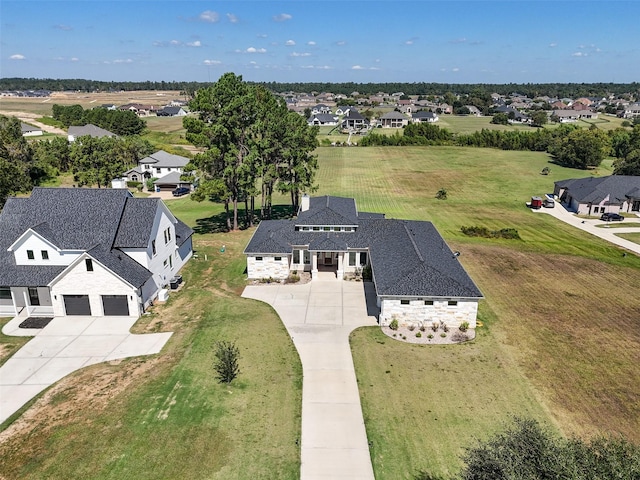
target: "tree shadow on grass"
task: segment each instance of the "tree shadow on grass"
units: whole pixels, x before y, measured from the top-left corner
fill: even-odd
[[[209,217],[196,220],[196,226],[192,229],[198,234],[221,233],[228,232],[226,216],[224,211],[220,213]],[[291,205],[273,205],[272,210],[271,219],[276,220],[292,218]],[[246,220],[246,213],[245,209],[238,209],[238,216],[241,230],[247,229]],[[254,220],[254,225],[257,226],[260,221],[260,210],[253,210]]]

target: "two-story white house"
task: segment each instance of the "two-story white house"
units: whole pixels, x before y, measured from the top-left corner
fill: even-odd
[[[381,325],[386,325],[395,318],[401,323],[441,321],[454,328],[467,321],[470,328],[475,328],[479,301],[483,296],[431,222],[391,219],[387,219],[383,214],[358,212],[354,199],[328,196],[310,198],[303,195],[297,218],[287,220],[262,220],[245,249],[248,278],[284,280],[293,272],[309,271],[314,281],[321,271],[333,272],[338,282],[348,275],[370,268],[380,310],[379,321]]]
[[[138,165],[132,169],[125,172],[126,179],[131,181],[146,182],[146,180],[153,178],[157,179],[154,183],[157,190],[165,191],[169,191],[179,187],[186,187],[191,188],[192,182],[190,181],[181,180],[181,176],[184,171],[184,167],[191,161],[185,157],[168,153],[167,151],[160,150],[140,160]]]
[[[107,316],[113,315],[140,316],[192,255],[191,229],[175,217],[159,198],[135,198],[125,189],[35,188],[29,198],[9,198],[0,214],[0,315],[23,316],[57,316],[74,315]]]

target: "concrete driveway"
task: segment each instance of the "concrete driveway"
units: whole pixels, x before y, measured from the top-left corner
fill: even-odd
[[[21,329],[17,327],[25,318],[15,318],[4,326],[3,333],[11,336],[35,336],[0,367],[0,424],[4,421],[40,392],[72,372],[87,366],[102,362],[135,356],[154,354],[159,352],[171,336],[172,332],[137,335],[128,332],[138,318],[132,317],[97,317],[71,316],[69,317],[55,317],[44,329]]]
[[[607,225],[607,223],[598,219],[583,219],[578,217],[572,212],[567,210],[560,202],[556,201],[555,208],[543,208],[536,210],[532,210],[533,212],[549,214],[562,221],[568,224],[592,234],[635,253],[640,254],[640,244],[635,243],[615,235],[622,233],[640,232],[640,227],[618,227],[612,228],[602,227],[602,225]],[[640,218],[635,218],[631,217],[624,220],[622,224],[640,223]],[[612,222],[609,224],[621,224],[620,222]],[[601,227],[596,226],[601,224]]]
[[[289,333],[299,353],[303,368],[302,424],[301,453],[301,480],[340,479],[361,480],[374,480],[373,472],[349,341],[349,332],[361,326],[377,326],[375,295],[372,283],[340,281],[332,275],[321,277],[303,285],[266,285],[246,286],[242,296],[269,303],[278,313]]]

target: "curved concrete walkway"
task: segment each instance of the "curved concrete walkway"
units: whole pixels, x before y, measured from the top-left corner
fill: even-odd
[[[158,353],[173,333],[135,334],[128,333],[130,329],[137,320],[137,317],[71,317],[55,317],[44,329],[21,329],[17,327],[25,318],[15,318],[5,325],[2,331],[5,335],[22,336],[35,336],[0,367],[0,423],[3,422],[39,393],[54,383],[78,369],[101,362],[130,357]]]
[[[372,283],[340,281],[333,276],[325,277],[320,278],[303,285],[264,285],[246,286],[242,296],[266,302],[273,306],[285,325],[299,353],[303,368],[302,425],[301,452],[301,480],[339,479],[370,480],[374,478],[354,368],[349,343],[349,333],[357,327],[377,325],[374,287]]]
[[[598,219],[585,219],[577,217],[573,212],[567,210],[560,202],[556,201],[555,208],[542,208],[532,212],[546,213],[566,223],[624,248],[635,253],[640,254],[640,244],[635,243],[620,237],[616,234],[625,233],[640,233],[640,227],[618,227],[612,228],[602,227],[602,225],[607,225],[607,223]],[[640,223],[640,218],[627,217],[623,222],[613,222],[609,223],[618,225],[622,223],[626,225],[630,223]]]

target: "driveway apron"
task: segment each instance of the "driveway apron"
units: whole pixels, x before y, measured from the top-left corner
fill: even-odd
[[[301,480],[332,479],[374,479],[353,362],[349,344],[349,333],[360,326],[373,326],[377,324],[375,317],[366,313],[375,311],[375,294],[371,283],[340,281],[333,276],[322,277],[303,285],[264,285],[246,286],[242,297],[255,299],[268,303],[276,310],[288,331],[299,353],[303,368],[302,428],[301,449]]]
[[[97,363],[134,356],[154,354],[159,352],[171,336],[172,332],[137,335],[129,333],[129,329],[138,319],[134,317],[56,317],[43,329],[20,329],[18,326],[25,318],[15,318],[4,326],[3,333],[7,335],[34,337],[20,349],[0,367],[0,423],[2,423],[36,395],[54,383],[78,369]]]

